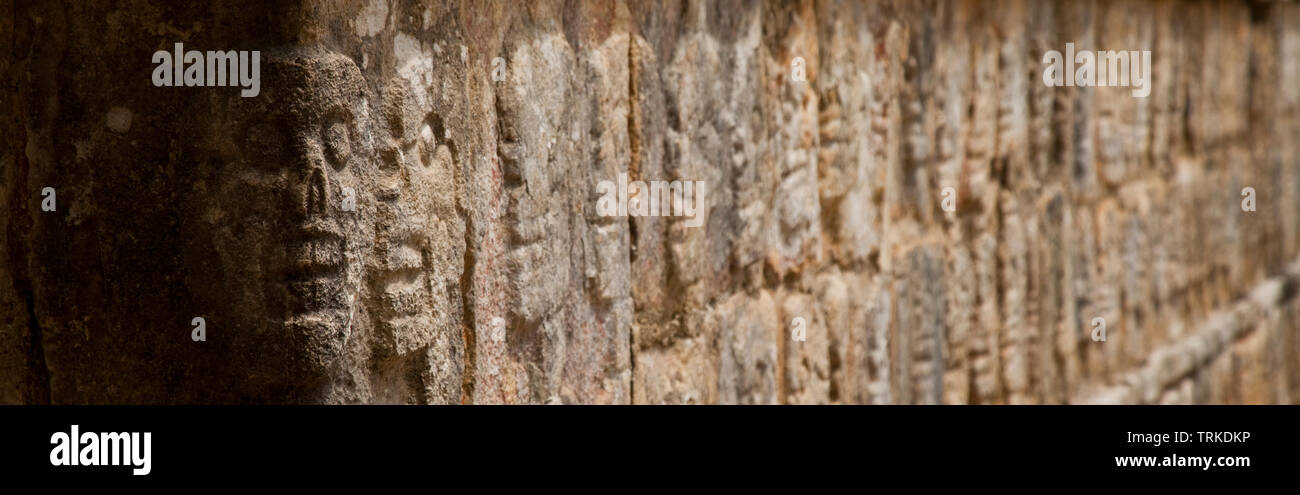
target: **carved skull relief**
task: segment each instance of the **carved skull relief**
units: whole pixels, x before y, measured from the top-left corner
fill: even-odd
[[[458,275],[443,273],[448,261],[446,241],[455,236],[447,222],[455,217],[455,203],[451,188],[454,183],[454,147],[442,119],[430,107],[422,78],[418,77],[396,78],[386,89],[386,117],[391,137],[382,145],[378,201],[381,228],[378,233],[373,281],[378,330],[375,341],[376,351],[382,355],[404,355],[433,343],[445,323],[448,308],[445,282],[458,280]]]
[[[213,119],[204,148],[212,168],[209,181],[198,190],[202,243],[189,250],[191,256],[203,256],[207,269],[194,274],[196,295],[220,308],[224,326],[238,332],[232,353],[257,364],[249,367],[252,380],[276,384],[281,373],[297,373],[294,383],[319,384],[337,370],[351,337],[358,331],[363,260],[374,238],[372,203],[365,198],[373,188],[377,171],[364,78],[352,60],[339,54],[297,49],[267,57],[263,96],[255,100],[232,98],[213,105],[213,112],[225,114]]]

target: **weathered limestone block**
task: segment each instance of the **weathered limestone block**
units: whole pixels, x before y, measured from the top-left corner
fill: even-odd
[[[942,253],[933,246],[921,245],[900,253],[900,259],[894,264],[896,269],[892,292],[898,296],[895,300],[890,335],[893,387],[897,392],[896,402],[904,403],[937,404],[943,401],[944,374],[946,365],[943,353],[946,320],[945,303],[946,284],[941,283],[945,273]]]
[[[809,297],[798,294],[782,295],[780,316],[779,341],[784,347],[783,387],[786,395],[781,402],[795,404],[824,404],[830,402],[832,338],[829,325],[824,313]]]
[[[665,147],[654,144],[665,142],[666,123],[665,94],[659,74],[659,63],[654,48],[646,38],[634,33],[628,43],[629,90],[628,107],[628,163],[629,177],[642,178],[669,178],[664,170]],[[680,303],[678,292],[670,289],[669,278],[671,274],[666,241],[669,218],[650,216],[629,219],[628,232],[631,244],[628,254],[630,261],[629,283],[637,314],[660,320]]]
[[[1181,16],[1174,14],[1181,6],[1174,2],[1158,2],[1153,5],[1151,13],[1154,33],[1151,48],[1152,53],[1151,68],[1151,92],[1147,103],[1150,113],[1149,127],[1151,168],[1166,178],[1171,175],[1176,142],[1180,137],[1181,127],[1178,122],[1182,115],[1178,111],[1180,102],[1177,97],[1183,81],[1177,77],[1154,77],[1154,74],[1177,74],[1179,65],[1182,61],[1182,53],[1186,48],[1185,38],[1189,34],[1180,27]],[[1168,56],[1156,57],[1154,53],[1164,53]]]
[[[977,38],[977,50],[981,53],[997,53],[995,65],[977,64],[975,93],[996,95],[996,132],[988,132],[980,137],[982,123],[974,122],[976,135],[987,142],[978,145],[995,160],[992,167],[984,166],[990,176],[983,180],[992,183],[998,175],[1005,177],[1003,186],[1019,192],[1034,186],[1030,172],[1031,143],[1032,139],[1030,106],[1035,90],[1041,91],[1040,81],[1023,75],[1035,73],[1041,59],[1028,52],[1027,28],[1030,24],[1027,3],[1017,0],[996,11],[995,18],[982,24],[991,24],[996,35],[993,39]],[[983,211],[991,211],[997,199],[994,184],[983,184],[974,192],[980,196]],[[996,67],[993,77],[981,73],[977,67]],[[988,87],[996,84],[996,92]],[[985,104],[977,98],[977,104]],[[997,144],[989,143],[990,138]]]
[[[1104,376],[1109,377],[1120,370],[1130,368],[1123,360],[1123,350],[1130,341],[1129,328],[1124,326],[1123,312],[1124,262],[1122,255],[1126,216],[1117,203],[1107,200],[1098,205],[1094,216],[1097,234],[1097,257],[1099,269],[1091,292],[1095,295],[1093,311],[1087,318],[1090,333],[1097,328],[1095,318],[1101,318],[1107,332],[1107,339],[1101,349]]]
[[[879,253],[881,239],[880,192],[884,178],[879,160],[875,160],[868,136],[872,136],[872,72],[876,62],[874,36],[869,26],[865,5],[856,2],[842,1],[817,9],[819,46],[816,80],[819,106],[818,150],[817,161],[821,213],[828,221],[826,228],[830,241],[826,247],[842,264],[863,263]]]
[[[977,322],[974,326],[970,346],[973,381],[972,402],[984,404],[996,403],[1003,400],[1002,359],[1002,321],[1001,300],[999,292],[1000,280],[997,238],[991,233],[986,232],[975,240],[975,263],[977,291]]]
[[[574,50],[568,39],[554,32],[543,31],[506,42],[510,71],[496,94],[497,116],[502,133],[498,147],[507,205],[503,220],[509,234],[505,254],[507,350],[504,366],[489,362],[475,366],[485,383],[500,379],[499,388],[516,390],[505,402],[629,402],[631,395],[630,349],[631,315],[628,223],[595,213],[591,184],[616,180],[628,170],[629,38],[625,36],[604,37],[588,51]],[[646,199],[642,190],[629,193],[629,208]]]
[[[668,241],[674,285],[688,288],[699,282],[698,291],[734,290],[737,281],[728,266],[744,267],[766,256],[775,239],[770,236],[773,188],[778,176],[771,162],[762,158],[769,134],[760,108],[767,100],[759,86],[764,79],[760,54],[761,12],[758,6],[736,6],[718,19],[704,3],[690,5],[682,22],[688,31],[681,36],[660,74],[667,107],[667,127],[663,144],[666,179],[704,181],[707,193],[691,228],[683,218],[669,219]],[[700,304],[705,293],[692,291],[692,304]],[[725,31],[714,24],[725,22]]]
[[[1006,401],[1015,404],[1032,402],[1032,351],[1036,333],[1028,317],[1028,311],[1032,303],[1029,293],[1030,267],[1029,242],[1018,204],[1009,193],[1004,192],[1001,207],[1002,213],[1000,237],[998,241],[998,260],[1000,285],[1002,290],[1000,327],[998,331],[999,357]]]
[[[499,400],[506,402],[542,402],[552,399],[561,371],[568,319],[577,306],[564,297],[576,282],[570,256],[582,248],[572,236],[575,220],[567,198],[579,169],[570,166],[580,155],[574,136],[582,137],[581,101],[573,87],[572,75],[576,72],[577,60],[567,40],[557,31],[538,31],[506,40],[502,47],[509,68],[495,92],[495,112],[499,133],[495,147],[502,180],[504,215],[497,227],[502,229],[502,273],[492,274],[505,280],[505,314],[496,316],[505,320],[505,338],[496,338],[479,331],[477,337],[484,345],[505,344],[499,352],[479,352],[487,360],[476,363],[475,384],[490,389],[515,390]],[[483,392],[475,401],[493,401]],[[503,362],[491,362],[497,353]]]
[[[1149,130],[1149,98],[1134,98],[1130,87],[1100,87],[1095,90],[1097,161],[1102,165],[1097,171],[1101,182],[1108,187],[1120,187],[1128,180],[1144,175],[1148,156]],[[1151,47],[1153,38],[1152,26],[1137,20],[1150,17],[1151,5],[1134,3],[1099,3],[1096,39],[1095,45],[1079,47],[1088,50],[1097,50],[1095,76],[1099,85],[1123,81],[1131,81],[1139,68],[1130,67],[1132,59],[1124,47]],[[1150,73],[1141,76],[1150,79]]]
[[[719,402],[719,376],[716,339],[702,336],[675,338],[667,347],[641,348],[635,348],[636,362],[633,379],[633,402],[639,404],[713,404]]]
[[[902,166],[904,154],[903,119],[902,104],[900,100],[906,41],[906,30],[900,21],[891,19],[880,28],[876,42],[876,63],[869,75],[872,82],[870,110],[873,119],[867,148],[873,150],[872,158],[883,173],[882,192],[882,230],[886,233],[880,256],[881,269],[887,271],[893,260],[888,250],[904,236],[890,233],[899,221],[909,210],[905,203],[910,202],[902,185],[905,180],[911,181],[915,178],[905,178]],[[923,189],[912,187],[912,191],[927,192]]]
[[[504,179],[508,204],[505,221],[510,236],[506,260],[510,277],[509,297],[513,312],[511,316],[532,331],[561,307],[565,292],[556,289],[567,288],[570,282],[569,252],[572,240],[566,236],[552,234],[571,232],[573,220],[565,196],[576,168],[569,166],[578,156],[572,142],[572,127],[578,125],[576,95],[570,91],[571,77],[577,64],[572,50],[560,33],[546,33],[534,38],[521,40],[508,53],[512,68],[497,95],[497,117],[501,131],[498,152]]]
[[[1081,343],[1078,334],[1073,331],[1071,324],[1075,318],[1068,311],[1070,277],[1066,244],[1071,215],[1065,196],[1059,190],[1050,189],[1036,206],[1039,238],[1035,245],[1035,281],[1037,285],[1038,345],[1036,362],[1040,363],[1038,374],[1038,393],[1047,404],[1064,402],[1074,388],[1079,366],[1076,352]]]
[[[866,283],[853,275],[833,271],[814,280],[813,295],[818,304],[818,310],[826,330],[827,347],[825,357],[828,376],[828,403],[861,403],[855,396],[860,387],[858,377],[870,376],[867,370],[855,369],[857,354],[865,350],[857,344],[866,340],[868,332],[865,320],[866,303],[858,298],[867,294],[858,292],[860,287],[865,287]]]
[[[1300,326],[1296,317],[1300,311],[1296,305],[1288,305],[1281,309],[1280,323],[1277,334],[1277,351],[1280,355],[1279,362],[1285,370],[1286,397],[1293,403],[1300,395],[1300,372],[1295,371],[1295,366],[1291,366],[1287,363],[1294,363],[1300,356],[1300,334],[1296,331]]]
[[[1122,190],[1122,209],[1125,215],[1117,234],[1122,237],[1119,256],[1122,283],[1120,287],[1122,306],[1121,311],[1123,333],[1121,337],[1124,359],[1128,366],[1140,363],[1150,350],[1149,341],[1148,319],[1153,312],[1150,305],[1153,294],[1150,289],[1148,244],[1150,235],[1147,226],[1150,219],[1150,197],[1144,183],[1134,183]]]
[[[1095,136],[1097,107],[1094,103],[1095,91],[1057,91],[1053,114],[1054,118],[1054,132],[1061,162],[1069,172],[1068,176],[1074,200],[1084,202],[1094,200],[1098,195],[1098,177]],[[1095,30],[1091,28],[1097,21],[1097,2],[1092,0],[1058,3],[1053,11],[1055,23],[1054,39],[1058,40],[1053,49],[1065,50],[1064,43],[1073,42],[1077,49],[1101,49],[1097,44]]]
[[[1068,170],[1068,162],[1065,155],[1067,143],[1060,142],[1061,135],[1057,132],[1058,111],[1069,111],[1057,104],[1062,96],[1054,88],[1032,80],[1026,87],[1027,95],[1027,125],[1028,139],[1026,143],[1028,161],[1025,165],[1025,176],[1016,182],[1030,184],[1038,184],[1053,180],[1060,182],[1066,178],[1060,176],[1060,170]],[[1037,60],[1050,50],[1060,50],[1059,37],[1055,30],[1055,12],[1057,4],[1050,2],[1029,2],[1023,56],[1032,61]]]
[[[950,282],[945,301],[946,330],[942,354],[944,359],[943,404],[964,404],[970,402],[972,375],[968,362],[971,352],[972,327],[977,323],[975,311],[979,308],[976,304],[977,276],[973,260],[969,250],[962,244],[948,247],[945,259],[944,275]]]
[[[1284,403],[1300,400],[1296,285],[1300,276],[1300,6],[1293,2],[1178,0],[677,1],[641,2],[334,0],[298,6],[248,2],[177,6],[152,0],[21,3],[0,19],[0,137],[0,403],[802,403]],[[1129,87],[1054,86],[1043,83],[1044,54],[1067,45],[1090,51],[1151,51],[1150,95],[1134,98]],[[258,51],[257,96],[207,83],[151,86],[155,54],[179,43],[198,54]],[[701,181],[704,192],[686,215],[606,214],[600,184]],[[649,200],[649,188],[628,193],[624,213]],[[44,208],[46,187],[57,192],[57,208]],[[1253,188],[1254,210],[1242,208],[1245,187]],[[1093,341],[1099,321],[1108,338]],[[206,340],[190,338],[201,322]]]
[[[768,234],[770,249],[768,256],[779,275],[798,268],[819,256],[821,249],[821,215],[818,189],[819,105],[815,82],[819,68],[817,38],[812,1],[805,1],[786,9],[780,8],[767,9],[764,13],[765,38],[759,52],[767,56],[762,61],[764,112],[768,125],[768,149],[764,150],[762,168],[775,170],[777,185],[767,212],[773,217]],[[803,73],[798,73],[795,56],[803,60]]]
[[[765,290],[755,295],[736,294],[713,309],[706,323],[707,333],[717,334],[719,357],[718,386],[718,402],[725,404],[775,404],[779,398],[778,382],[781,371],[778,360],[778,339],[784,338],[785,331],[779,324],[777,306],[771,294]]]
[[[1279,181],[1285,200],[1282,211],[1284,236],[1283,251],[1288,255],[1295,252],[1300,243],[1300,178],[1296,177],[1295,171],[1300,169],[1300,142],[1290,138],[1300,132],[1300,85],[1278,84],[1275,89],[1277,97],[1271,104],[1275,110],[1273,128],[1276,136],[1271,140],[1275,143],[1282,177]],[[1278,5],[1273,12],[1273,33],[1267,36],[1273,38],[1276,47],[1278,64],[1276,76],[1272,81],[1288,81],[1300,76],[1300,33],[1288,28],[1300,19],[1300,5]],[[1266,79],[1260,84],[1268,84]]]

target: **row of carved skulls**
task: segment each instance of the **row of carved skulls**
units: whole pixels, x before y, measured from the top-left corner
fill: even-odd
[[[353,59],[337,53],[301,48],[265,52],[263,92],[257,99],[214,95],[208,110],[215,113],[201,139],[201,178],[192,196],[198,219],[188,229],[194,242],[184,248],[195,269],[190,284],[197,297],[223,317],[223,325],[239,338],[230,351],[255,384],[292,383],[306,388],[337,380],[339,374],[359,363],[348,363],[360,345],[371,360],[398,358],[425,350],[449,322],[439,322],[438,299],[448,297],[431,260],[448,253],[434,253],[436,235],[445,234],[443,220],[454,215],[455,146],[429,95],[432,69],[428,63],[409,64],[381,89],[371,89]]]

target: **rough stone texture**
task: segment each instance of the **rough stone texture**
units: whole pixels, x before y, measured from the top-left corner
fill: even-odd
[[[1293,2],[948,0],[890,1],[435,2],[375,0],[273,3],[235,0],[194,7],[147,0],[15,3],[0,0],[0,136],[0,403],[1015,403],[1290,403],[1300,401],[1300,159],[1300,6]],[[242,99],[235,88],[151,86],[151,54],[179,42],[193,50],[260,50],[261,95]],[[1128,88],[1046,87],[1042,55],[1069,42],[1083,49],[1153,51],[1150,97],[1131,98]],[[601,217],[597,183],[630,180],[703,181],[707,187],[697,228],[681,217]],[[1258,211],[1242,212],[1240,191],[1254,187]],[[44,187],[57,189],[57,211],[40,210]],[[195,316],[206,320],[207,342],[189,339]],[[1106,321],[1107,342],[1091,340],[1094,317]],[[956,192],[954,212],[941,207],[947,186]],[[355,192],[356,212],[339,208],[348,190]],[[794,320],[806,322],[806,340],[793,339]],[[793,78],[796,56],[803,60],[806,81]]]

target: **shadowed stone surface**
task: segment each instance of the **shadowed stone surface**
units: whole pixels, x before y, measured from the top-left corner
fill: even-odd
[[[895,1],[434,2],[377,0],[269,4],[243,0],[184,7],[148,0],[0,4],[0,74],[0,136],[0,403],[1016,403],[1289,403],[1300,401],[1300,302],[1300,83],[1300,6],[1293,2],[945,0]],[[1049,87],[1043,83],[1043,53],[1070,43],[1087,50],[1151,50],[1151,96],[1135,99],[1128,88]],[[260,50],[260,95],[243,99],[235,87],[153,87],[151,55],[177,43],[189,50]],[[704,181],[699,218],[601,216],[597,183],[627,181]],[[194,317],[205,318],[207,341],[190,340]],[[1255,189],[1256,211],[1242,211],[1242,188]],[[56,189],[57,210],[40,208],[46,186]],[[1092,341],[1096,318],[1105,320],[1107,341]],[[806,340],[793,339],[794,320],[805,322]]]

